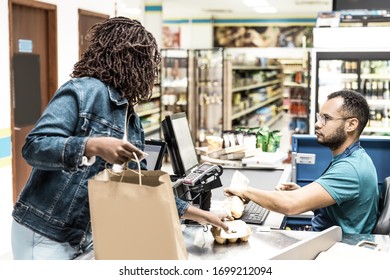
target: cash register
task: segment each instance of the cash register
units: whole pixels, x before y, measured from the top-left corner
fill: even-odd
[[[222,166],[208,163],[204,163],[200,164],[196,153],[186,115],[184,112],[166,116],[162,123],[162,128],[171,161],[174,174],[172,178],[174,182],[174,186],[175,194],[182,199],[189,201],[203,210],[210,210],[212,193],[211,190],[222,186],[220,175],[224,172]],[[270,211],[253,202],[249,202],[245,207],[243,215],[241,219],[247,223],[263,225]]]
[[[173,172],[171,178],[174,183],[174,190],[176,195],[182,199],[190,202],[204,210],[209,210],[211,203],[211,190],[222,186],[220,178],[224,169],[221,166],[207,163],[200,164],[195,149],[186,114],[185,112],[178,113],[166,116],[162,123],[162,129],[168,152],[171,161]]]

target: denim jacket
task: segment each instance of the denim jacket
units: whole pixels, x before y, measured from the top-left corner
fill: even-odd
[[[60,242],[67,242],[74,247],[79,246],[84,240],[86,234],[90,229],[90,217],[88,200],[87,185],[88,180],[106,167],[106,163],[101,157],[96,157],[96,162],[90,166],[82,165],[86,142],[90,137],[107,136],[123,139],[126,122],[128,126],[128,141],[142,150],[144,149],[144,132],[139,118],[135,113],[127,114],[128,108],[128,101],[120,95],[118,91],[94,78],[85,77],[72,79],[59,88],[36,125],[26,138],[22,151],[23,157],[33,168],[31,174],[14,207],[12,215],[17,222],[48,238]],[[176,198],[179,217],[188,209],[188,203]],[[131,162],[128,168],[136,168],[135,163]]]

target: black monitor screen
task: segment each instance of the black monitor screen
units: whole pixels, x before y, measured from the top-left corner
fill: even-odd
[[[164,134],[164,138],[167,143],[169,153],[172,163],[173,170],[176,175],[184,175],[189,173],[193,168],[199,164],[197,155],[195,149],[190,130],[187,118],[185,113],[178,113],[166,117],[162,124]]]
[[[147,153],[146,159],[147,165],[147,170],[160,170],[162,165],[162,163],[164,156],[166,147],[166,143],[163,141],[155,140],[151,140],[147,139],[146,141],[145,139],[145,147],[144,152]]]

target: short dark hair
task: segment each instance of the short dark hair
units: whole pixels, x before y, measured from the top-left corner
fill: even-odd
[[[356,91],[352,90],[345,90],[347,89],[339,91],[329,94],[327,98],[328,100],[339,97],[343,98],[343,104],[341,107],[341,111],[345,114],[344,117],[353,117],[358,119],[359,123],[357,129],[360,136],[365,127],[368,121],[370,113],[370,109],[366,99],[362,94]]]
[[[82,56],[79,62],[75,64],[71,77],[94,77],[116,88],[129,102],[132,105],[149,100],[153,89],[154,83],[158,75],[158,68],[161,58],[157,43],[153,35],[143,27],[139,21],[130,19],[125,17],[114,17],[95,24],[90,30],[86,38],[92,43]]]

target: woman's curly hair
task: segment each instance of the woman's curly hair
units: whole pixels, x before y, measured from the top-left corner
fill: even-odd
[[[153,35],[144,28],[139,21],[123,17],[114,17],[96,24],[90,29],[87,38],[91,43],[87,50],[82,56],[81,60],[75,64],[71,77],[93,77],[98,79],[105,83],[114,86],[126,98],[132,106],[149,100],[151,96],[154,83],[158,75],[158,68],[161,58],[156,41]]]

